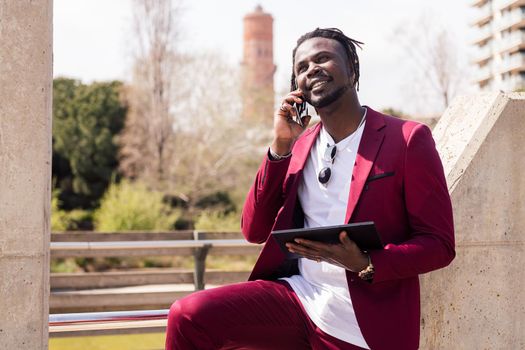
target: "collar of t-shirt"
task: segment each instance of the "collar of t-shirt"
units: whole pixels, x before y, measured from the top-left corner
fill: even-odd
[[[333,163],[324,160],[324,154],[328,145],[334,145],[334,141],[323,126],[316,141],[313,146],[303,172],[303,180],[300,186],[298,195],[305,215],[304,227],[314,227],[344,224],[353,169],[359,145],[365,125],[363,121],[356,131],[336,144],[337,150]],[[331,174],[330,179],[326,185],[321,184],[318,179],[318,175],[321,169],[327,166],[331,166]]]

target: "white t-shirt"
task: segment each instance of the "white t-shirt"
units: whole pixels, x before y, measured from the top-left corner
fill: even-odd
[[[333,146],[334,142],[326,130],[322,127],[316,141],[311,150],[303,174],[303,180],[299,187],[298,195],[305,215],[304,224],[305,228],[344,224],[346,213],[352,174],[358,148],[364,128],[364,121],[355,132],[336,144],[337,152],[331,167],[331,177],[326,185],[321,184],[318,180],[319,171],[330,163],[323,159],[328,144]],[[322,331],[339,339],[363,348],[369,349],[358,325],[349,292],[346,276],[345,269],[325,262],[318,263],[314,261],[303,258],[298,261],[300,274],[285,278],[297,295],[310,318]]]

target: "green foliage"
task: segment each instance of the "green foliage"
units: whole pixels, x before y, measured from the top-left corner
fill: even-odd
[[[53,81],[53,175],[57,180],[57,185],[61,193],[60,198],[65,209],[82,208],[94,208],[109,184],[118,166],[117,155],[118,150],[116,136],[123,128],[127,108],[122,102],[120,97],[121,83],[116,81],[85,85],[76,80],[59,78]]]
[[[92,211],[76,209],[71,211],[67,211],[60,209],[59,190],[54,190],[52,195],[51,206],[51,231],[56,232],[83,229],[90,229],[92,226]]]
[[[169,205],[164,202],[162,193],[149,190],[144,184],[125,181],[118,184],[115,183],[111,184],[101,201],[100,206],[95,213],[95,227],[97,231],[110,232],[136,230],[173,230],[174,224],[180,215],[178,211],[172,210]]]
[[[59,209],[58,191],[53,191],[51,202],[51,231],[67,231],[67,221],[66,217],[67,215],[65,211]]]
[[[221,211],[227,214],[236,210],[236,206],[231,197],[230,193],[225,191],[218,191],[208,195],[204,195],[197,200],[195,205],[197,208],[210,210]]]
[[[66,217],[67,223],[67,230],[91,230],[93,227],[93,211],[89,210],[75,209],[68,212]]]
[[[206,268],[210,270],[242,271],[248,271],[252,270],[255,263],[257,259],[257,255],[210,255],[206,260]]]
[[[50,263],[50,272],[53,273],[67,273],[80,272],[81,270],[74,259],[72,258],[68,258],[64,259],[63,258],[59,259],[52,259]]]
[[[240,214],[236,212],[232,212],[225,214],[219,211],[203,211],[198,217],[195,223],[195,229],[205,231],[240,231]]]

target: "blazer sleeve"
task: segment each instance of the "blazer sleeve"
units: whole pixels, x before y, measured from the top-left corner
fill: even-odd
[[[242,211],[241,222],[241,230],[246,239],[250,242],[255,243],[264,243],[267,239],[270,233],[276,218],[278,211],[283,204],[283,183],[292,157],[277,161],[272,161],[266,156],[261,165],[256,175],[255,181],[249,191]]]
[[[403,190],[408,218],[409,239],[399,244],[387,244],[383,250],[371,251],[370,256],[375,268],[373,283],[416,276],[448,265],[455,258],[455,244],[452,207],[442,165],[430,131],[425,125],[418,124],[408,136],[404,168]]]

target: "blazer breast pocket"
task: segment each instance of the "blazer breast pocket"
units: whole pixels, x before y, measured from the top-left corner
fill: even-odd
[[[393,170],[392,172],[388,172],[378,173],[371,175],[368,177],[365,183],[365,190],[368,190],[369,188],[369,184],[373,182],[378,180],[383,179],[394,176],[395,174],[395,172]]]

